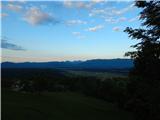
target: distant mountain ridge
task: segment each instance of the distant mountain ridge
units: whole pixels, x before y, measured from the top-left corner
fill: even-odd
[[[1,63],[1,67],[4,68],[47,68],[64,69],[128,69],[133,67],[133,60],[131,59],[91,59],[93,60],[79,61],[67,61],[61,62],[57,61],[49,62],[25,62],[19,63],[9,62],[5,62]]]

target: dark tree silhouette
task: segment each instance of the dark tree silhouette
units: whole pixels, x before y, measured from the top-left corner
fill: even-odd
[[[126,105],[130,110],[134,111],[140,120],[146,119],[149,120],[160,120],[160,114],[159,116],[160,110],[160,1],[157,0],[153,1],[137,1],[135,2],[135,6],[142,9],[142,12],[140,12],[140,20],[142,20],[141,28],[135,29],[127,27],[124,31],[128,33],[130,38],[140,40],[138,44],[131,46],[137,50],[132,52],[128,52],[124,55],[132,57],[134,60],[134,67],[131,71],[130,74],[130,78],[131,80],[129,85],[128,86],[129,96],[130,94],[129,99]]]
[[[159,42],[160,34],[160,1],[152,1],[148,2],[142,1],[137,1],[136,4],[137,7],[142,8],[143,8],[143,11],[139,14],[141,15],[140,19],[145,21],[142,24],[143,28],[144,26],[145,28],[134,29],[127,27],[125,30],[125,32],[127,32],[131,38],[140,40],[141,41],[137,44],[132,46],[132,47],[136,48],[136,51],[126,53],[126,56],[131,56],[134,60],[135,66],[133,71],[135,75],[141,76],[146,78],[151,77],[151,78],[156,77],[156,79],[160,79],[160,74],[159,76],[160,70],[160,40]]]

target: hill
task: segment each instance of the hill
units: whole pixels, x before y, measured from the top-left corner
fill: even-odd
[[[110,69],[129,69],[133,67],[133,60],[129,59],[93,59],[95,60],[79,61],[71,61],[57,62],[59,61],[51,62],[25,62],[21,63],[5,62],[1,63],[1,67],[4,68],[48,68],[65,69],[82,69],[80,70],[85,69],[103,69],[101,70],[107,69],[105,70]]]
[[[43,93],[39,94],[34,93],[24,93],[7,91],[2,90],[2,120],[104,120],[102,119],[111,120],[121,120],[119,119],[126,120],[133,120],[133,116],[129,113],[124,111],[117,108],[111,104],[101,100],[96,99],[91,97],[87,97],[83,95],[74,93],[64,92]]]

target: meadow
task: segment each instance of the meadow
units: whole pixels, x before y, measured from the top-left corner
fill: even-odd
[[[2,120],[104,120],[102,119],[111,120],[133,120],[133,115],[118,108],[112,104],[102,100],[97,99],[92,97],[88,97],[82,94],[75,93],[71,92],[44,92],[40,94],[36,93],[15,92],[8,90],[4,90],[3,88],[2,93]]]
[[[77,76],[84,76],[97,77],[101,79],[113,78],[117,77],[115,78],[119,77],[122,78],[126,78],[128,74],[127,73],[127,72],[124,73],[119,70],[120,71],[116,71],[114,72],[110,70],[111,71],[107,70],[109,71],[95,71],[97,70],[93,71],[81,70],[67,70],[66,73],[67,71],[68,75]]]

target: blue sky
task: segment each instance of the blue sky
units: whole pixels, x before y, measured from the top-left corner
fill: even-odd
[[[122,32],[127,26],[136,28],[140,26],[140,22],[138,19],[140,10],[133,5],[134,1],[112,1],[94,0],[92,1],[44,1],[46,2],[39,1],[35,2],[25,1],[3,1],[1,4],[1,37],[2,57],[2,61],[12,61],[16,62],[33,61],[56,61],[75,60],[100,59],[123,58],[125,52],[131,50],[130,46],[136,42],[136,41],[129,39],[127,33]]]

